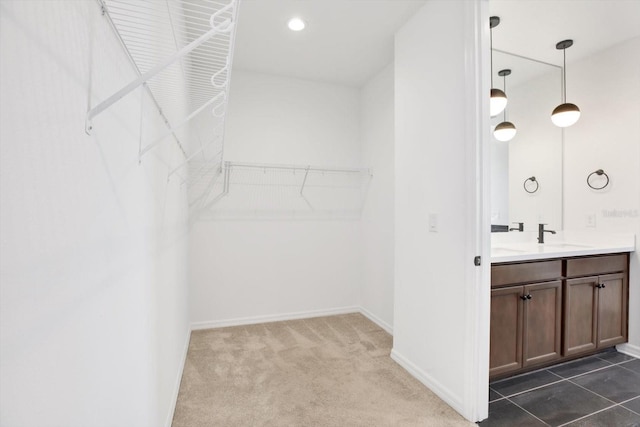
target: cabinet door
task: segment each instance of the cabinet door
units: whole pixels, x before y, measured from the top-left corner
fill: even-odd
[[[524,286],[524,294],[526,298],[523,302],[524,311],[523,316],[523,367],[539,364],[561,358],[562,308],[562,280],[542,283]]]
[[[595,349],[597,345],[597,313],[598,295],[596,286],[599,284],[598,277],[593,276],[582,278],[566,280],[566,284],[564,298],[564,343],[563,350],[564,356],[568,356]]]
[[[598,301],[598,332],[597,336],[598,342],[598,347],[607,347],[627,341],[627,286],[625,274],[614,274],[599,276]]]
[[[522,305],[523,287],[521,286],[491,290],[491,314],[490,337],[490,377],[517,370],[522,367],[522,324],[523,318]]]

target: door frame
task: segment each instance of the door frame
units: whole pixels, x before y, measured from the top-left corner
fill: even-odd
[[[468,258],[467,283],[469,287],[466,293],[465,309],[466,319],[464,378],[465,378],[464,415],[469,420],[480,421],[488,417],[490,302],[490,269],[491,263],[490,252],[491,230],[490,157],[490,130],[489,101],[490,83],[489,0],[466,1],[465,17],[467,32],[467,48],[465,53],[466,73],[466,84],[469,101],[464,115],[466,127],[468,149],[465,161],[467,168],[467,205],[473,207],[468,214],[468,228],[467,247],[465,253]],[[473,256],[481,256],[481,266],[475,266],[472,262]]]

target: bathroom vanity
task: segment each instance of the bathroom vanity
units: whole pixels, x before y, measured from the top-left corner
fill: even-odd
[[[492,245],[491,290],[490,365],[490,380],[500,378],[590,354],[627,341],[628,311],[629,253],[635,249],[635,240],[631,239],[612,240],[607,244],[595,242],[589,244],[558,242],[541,245],[522,242]]]

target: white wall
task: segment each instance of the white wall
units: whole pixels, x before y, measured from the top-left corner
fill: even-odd
[[[360,164],[359,121],[359,101],[358,88],[234,69],[228,109],[225,139],[225,160],[232,161],[266,163],[312,165],[351,168]]]
[[[363,280],[359,295],[359,303],[365,313],[389,331],[393,330],[394,237],[394,83],[393,63],[375,75],[362,89],[360,101],[361,111],[362,166],[371,167],[374,175],[367,192],[362,217],[362,238]]]
[[[88,104],[94,105],[136,77],[96,1],[1,1],[0,6],[0,268],[0,426],[158,426],[170,423],[188,334],[188,316],[186,278],[186,200],[178,183],[166,181],[166,162],[180,158],[174,145],[169,144],[151,154],[138,166],[137,156],[140,133],[141,92],[137,90],[95,119],[91,137],[83,129]],[[148,97],[144,96],[143,136],[151,138],[165,129]]]
[[[233,323],[254,322],[355,309],[362,280],[361,229],[358,221],[331,219],[292,220],[285,215],[280,219],[221,220],[196,222],[191,229],[190,254],[191,317],[196,327],[210,327]],[[360,167],[359,110],[359,92],[354,88],[238,70],[234,70],[228,110],[224,160],[229,161],[345,167]],[[229,198],[235,189],[231,186]]]
[[[473,268],[473,254],[478,248],[477,233],[484,230],[488,238],[488,212],[481,213],[475,203],[476,188],[482,188],[483,175],[478,175],[476,158],[480,135],[489,134],[488,121],[479,119],[488,111],[480,111],[487,102],[489,76],[483,76],[479,61],[483,51],[488,53],[488,13],[480,20],[481,4],[474,2],[435,1],[430,1],[396,34],[395,53],[395,275],[394,342],[392,357],[468,419],[475,421],[486,416],[486,395],[476,400],[478,391],[487,388],[488,372],[482,368],[488,361],[473,358],[488,356],[488,279],[481,283],[474,273],[488,270]],[[437,232],[429,232],[428,216],[437,214]],[[480,33],[487,35],[486,44],[480,44]],[[486,225],[478,219],[483,215],[487,216]],[[480,329],[472,333],[474,324]],[[486,243],[481,246],[486,254]]]
[[[596,214],[596,231],[623,232],[635,233],[637,242],[640,237],[640,101],[640,38],[634,38],[580,61],[567,65],[567,99],[580,107],[582,113],[579,122],[565,130],[565,145],[564,170],[565,180],[564,205],[566,228],[594,230],[586,227],[588,214]],[[636,251],[631,257],[629,315],[629,345],[624,349],[640,357],[640,253]],[[586,183],[587,174],[602,168],[611,178],[609,186],[601,191],[591,190]],[[602,184],[599,180],[593,184]]]

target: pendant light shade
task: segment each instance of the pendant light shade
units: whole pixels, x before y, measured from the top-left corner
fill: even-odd
[[[580,111],[578,107],[574,104],[570,103],[565,103],[558,106],[553,110],[552,114],[551,119],[554,124],[559,127],[567,127],[572,125],[576,123],[580,116]]]
[[[553,111],[551,117],[552,122],[557,126],[562,128],[571,126],[577,122],[580,116],[580,110],[576,104],[566,102],[566,49],[573,45],[573,40],[564,40],[556,44],[556,49],[563,50],[563,103],[556,107]]]
[[[502,111],[504,111],[503,121],[496,126],[493,133],[495,138],[499,141],[504,142],[510,141],[516,134],[517,130],[515,126],[512,122],[507,121],[506,116],[506,108]],[[498,75],[503,77],[503,84],[506,91],[506,77],[512,73],[510,69],[499,70]]]
[[[500,18],[496,16],[492,16],[490,19],[490,35],[491,57],[491,81],[490,108],[490,116],[492,117],[496,116],[502,112],[506,107],[508,101],[505,92],[499,89],[493,87],[493,58],[492,35],[492,29],[497,26],[500,22]]]
[[[506,108],[507,102],[507,98],[505,93],[501,90],[496,88],[491,88],[490,109],[490,113],[491,117],[497,116]]]
[[[510,140],[516,135],[517,131],[516,126],[512,123],[507,121],[503,121],[496,126],[494,130],[494,137],[499,141],[505,142]]]

